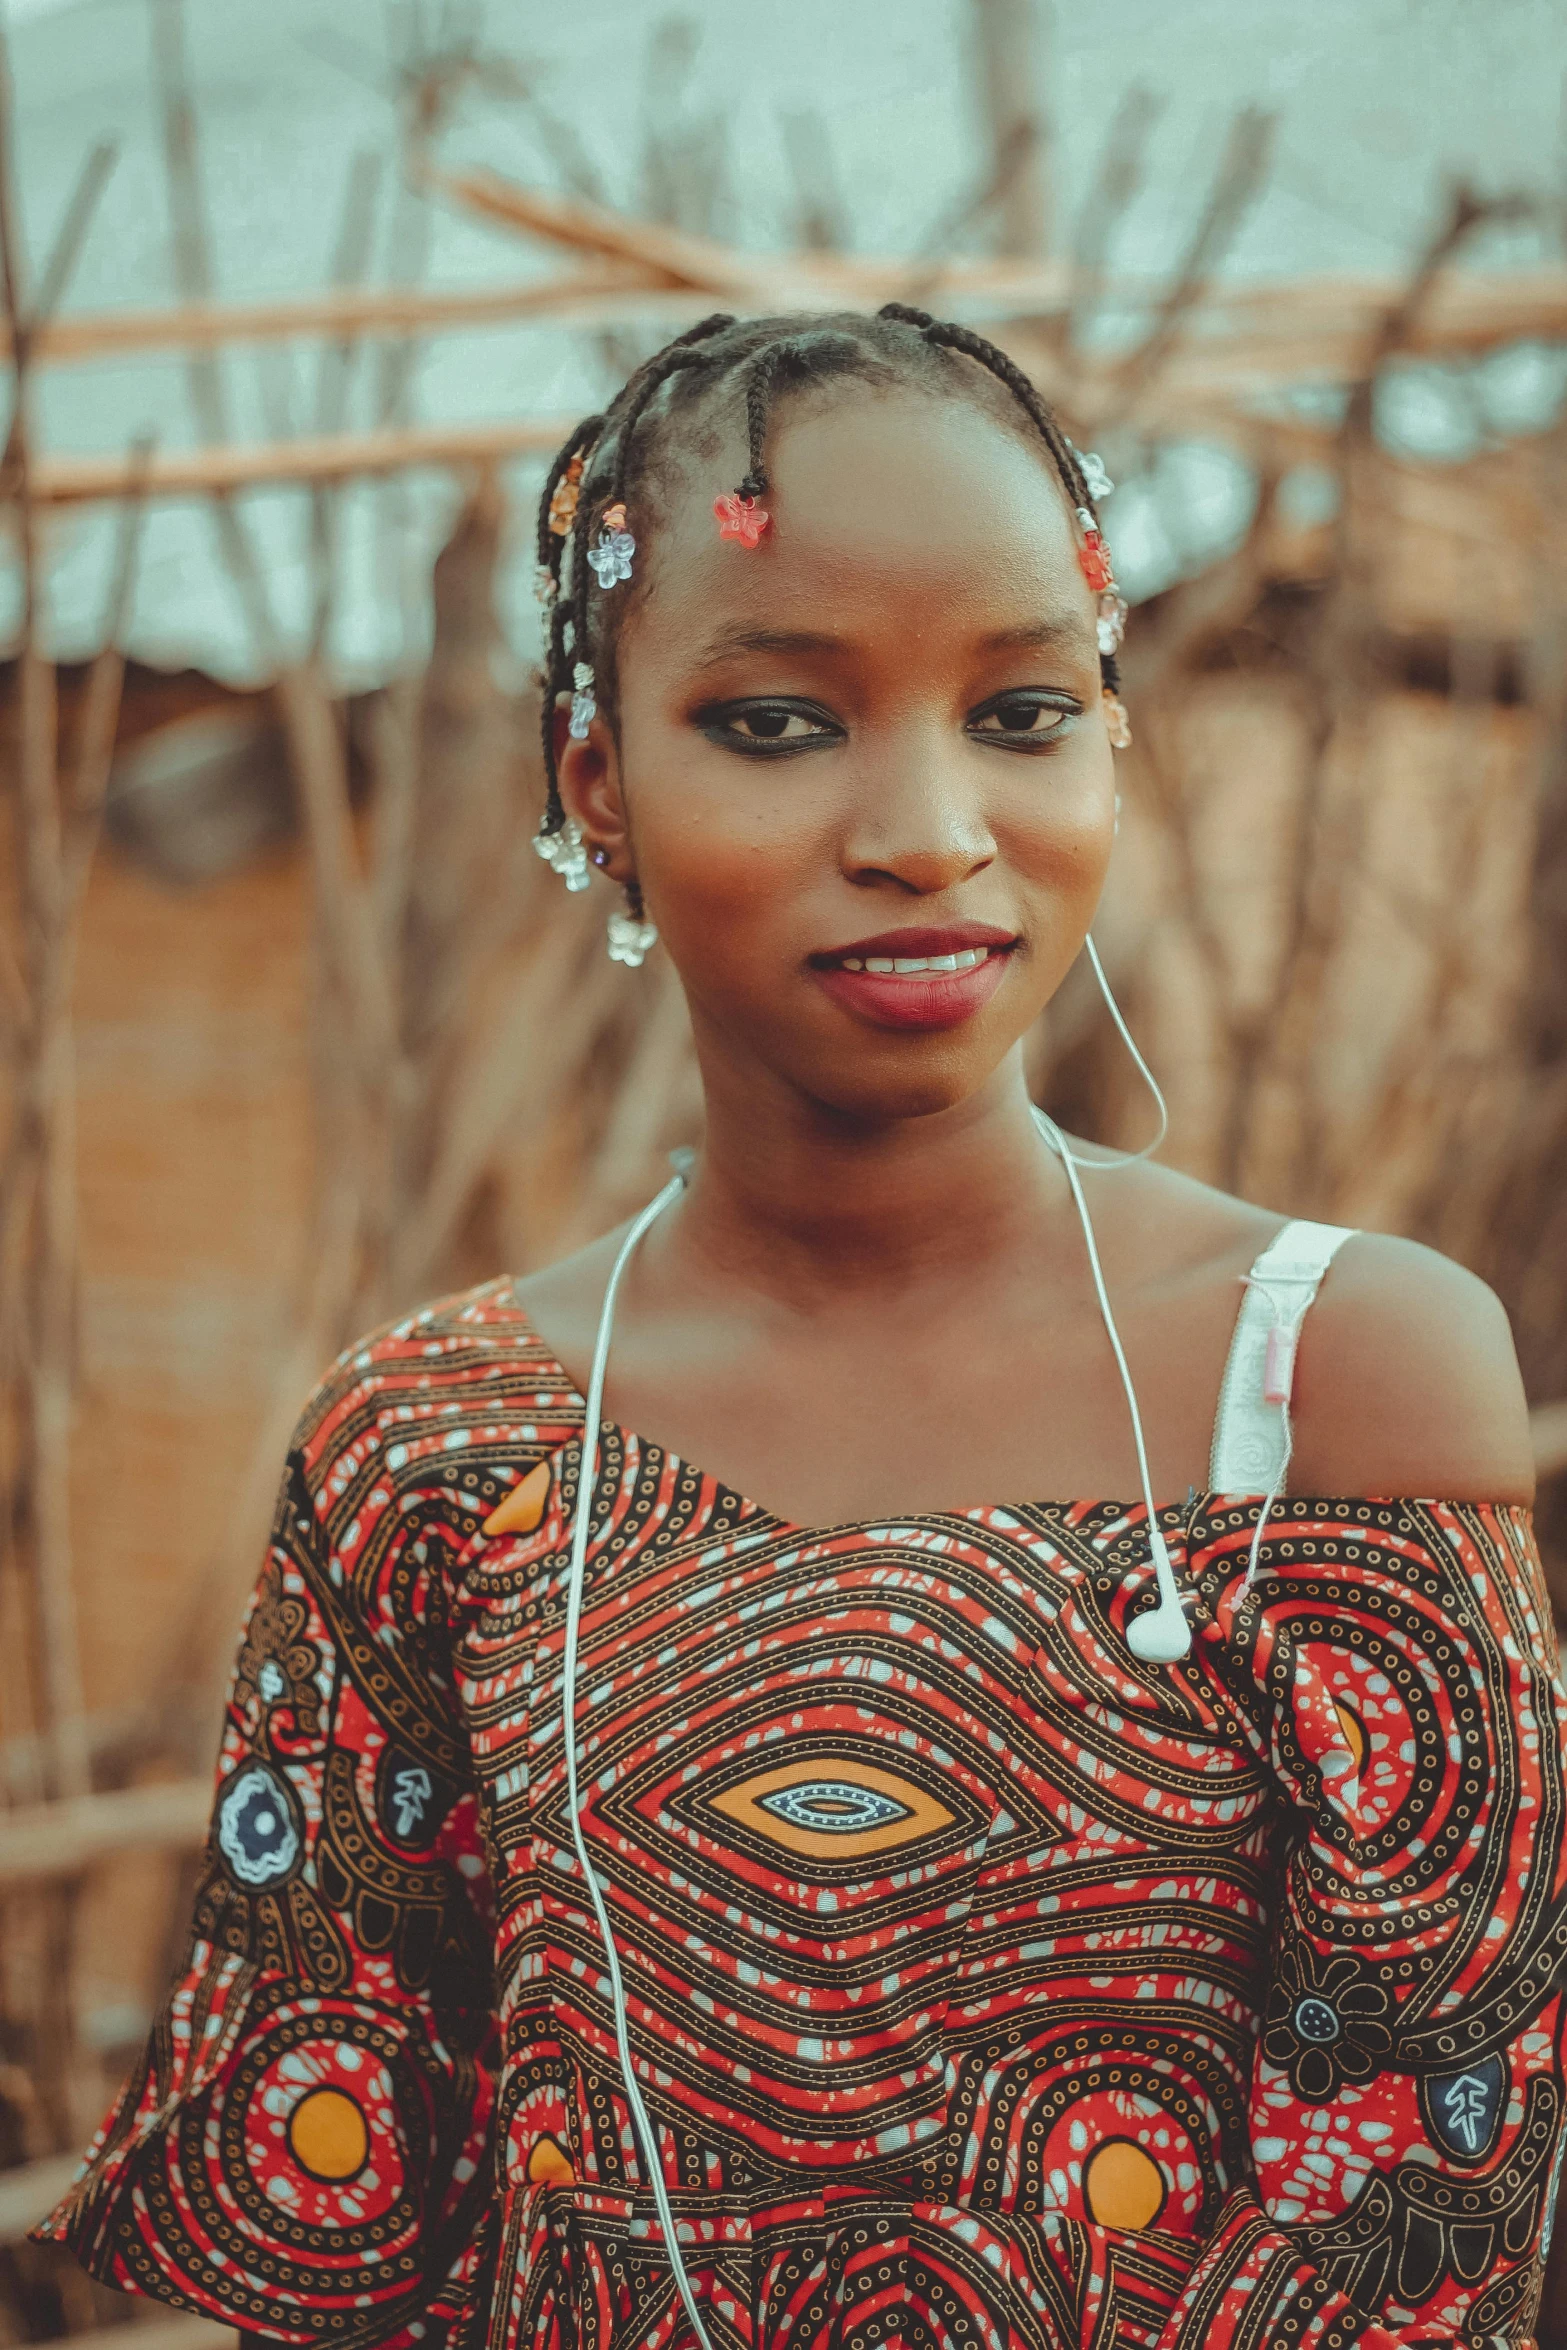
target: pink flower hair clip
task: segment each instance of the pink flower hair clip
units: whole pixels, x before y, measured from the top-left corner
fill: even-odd
[[[1115,590],[1115,581],[1109,549],[1088,507],[1079,507],[1076,515],[1084,537],[1078,551],[1079,564],[1089,588],[1098,596]]]
[[[719,524],[720,540],[733,540],[749,550],[755,550],[771,521],[770,513],[753,497],[734,492],[718,496],[714,502],[714,512]]]

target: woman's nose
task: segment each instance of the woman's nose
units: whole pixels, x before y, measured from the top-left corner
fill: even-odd
[[[953,772],[940,756],[911,749],[866,779],[843,846],[843,868],[854,882],[869,885],[891,880],[913,895],[934,895],[954,887],[984,869],[996,856],[996,844],[972,778]]]

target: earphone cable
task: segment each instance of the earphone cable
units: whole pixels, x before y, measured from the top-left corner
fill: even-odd
[[[1151,1140],[1134,1152],[1116,1153],[1104,1159],[1084,1162],[1105,1170],[1141,1163],[1159,1150],[1168,1133],[1169,1117],[1166,1099],[1144,1056],[1134,1039],[1110,985],[1092,934],[1085,937],[1085,948],[1102,997],[1120,1037],[1154,1101],[1158,1117],[1157,1131]]]
[[[618,2061],[644,2172],[654,2201],[673,2278],[701,2350],[713,2350],[679,2245],[655,2128],[635,2073],[624,1982],[608,1906],[590,1856],[582,1823],[576,1726],[578,1666],[587,1554],[597,1473],[603,1395],[616,1295],[624,1272],[643,1234],[684,1189],[685,1175],[679,1172],[634,1220],[617,1255],[604,1293],[585,1407],[579,1482],[570,1559],[562,1666],[563,1740],[566,1760],[567,1804],[573,1844],[597,1924],[611,1994]]]
[[[1127,1402],[1147,1518],[1149,1540],[1159,1594],[1158,1608],[1133,1620],[1127,1629],[1128,1647],[1146,1662],[1173,1662],[1189,1653],[1191,1642],[1178,1587],[1155,1506],[1143,1427],[1132,1377],[1108,1295],[1091,1218],[1078,1171],[1080,1163],[1052,1119],[1036,1105],[1033,1115],[1050,1147],[1061,1160],[1077,1212],[1098,1304]]]

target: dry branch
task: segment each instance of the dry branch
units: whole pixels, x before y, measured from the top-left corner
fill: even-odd
[[[80,2166],[80,2157],[71,2155],[41,2160],[0,2174],[0,2248],[19,2242],[51,2212],[70,2187]]]
[[[595,326],[624,322],[676,327],[711,307],[707,290],[658,281],[636,266],[594,263],[510,285],[442,290],[401,287],[353,289],[251,302],[191,302],[164,308],[51,316],[34,330],[31,355],[38,366],[71,366],[146,352],[212,350],[248,342],[363,339],[389,333],[430,336],[490,325]],[[1340,375],[1398,295],[1398,280],[1370,275],[1209,290],[1187,315],[1200,340],[1228,349],[1233,370],[1248,366],[1271,382]],[[1520,340],[1558,340],[1567,334],[1567,272],[1557,268],[1456,276],[1444,287],[1406,346],[1412,356],[1460,358]],[[1062,316],[1082,301],[1084,260],[1078,264],[948,258],[930,275],[934,297],[965,316]],[[814,247],[796,255],[743,254],[749,282],[770,308],[788,291],[808,308],[891,299],[909,281],[909,258],[831,257]],[[1105,311],[1138,317],[1154,310],[1164,290],[1161,281],[1098,276],[1096,299]],[[0,358],[10,354],[0,332]]]
[[[0,1894],[78,1875],[98,1863],[135,1850],[194,1850],[204,1841],[211,1802],[210,1779],[196,1778],[83,1796],[0,1812]]]
[[[1538,1407],[1529,1415],[1536,1473],[1542,1480],[1558,1475],[1567,1468],[1567,1400]]]
[[[300,439],[257,446],[231,445],[157,453],[141,474],[147,498],[225,496],[245,489],[391,474],[424,466],[481,467],[519,456],[553,453],[574,420],[562,416],[526,419],[497,424],[418,427]],[[34,463],[34,495],[39,504],[78,504],[123,498],[138,479],[133,461],[122,457],[42,459]]]

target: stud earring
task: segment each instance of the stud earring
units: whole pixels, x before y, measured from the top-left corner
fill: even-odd
[[[626,909],[615,909],[607,920],[607,951],[610,960],[634,968],[640,967],[658,937],[657,927],[647,920],[640,887],[634,879],[625,885]]]

